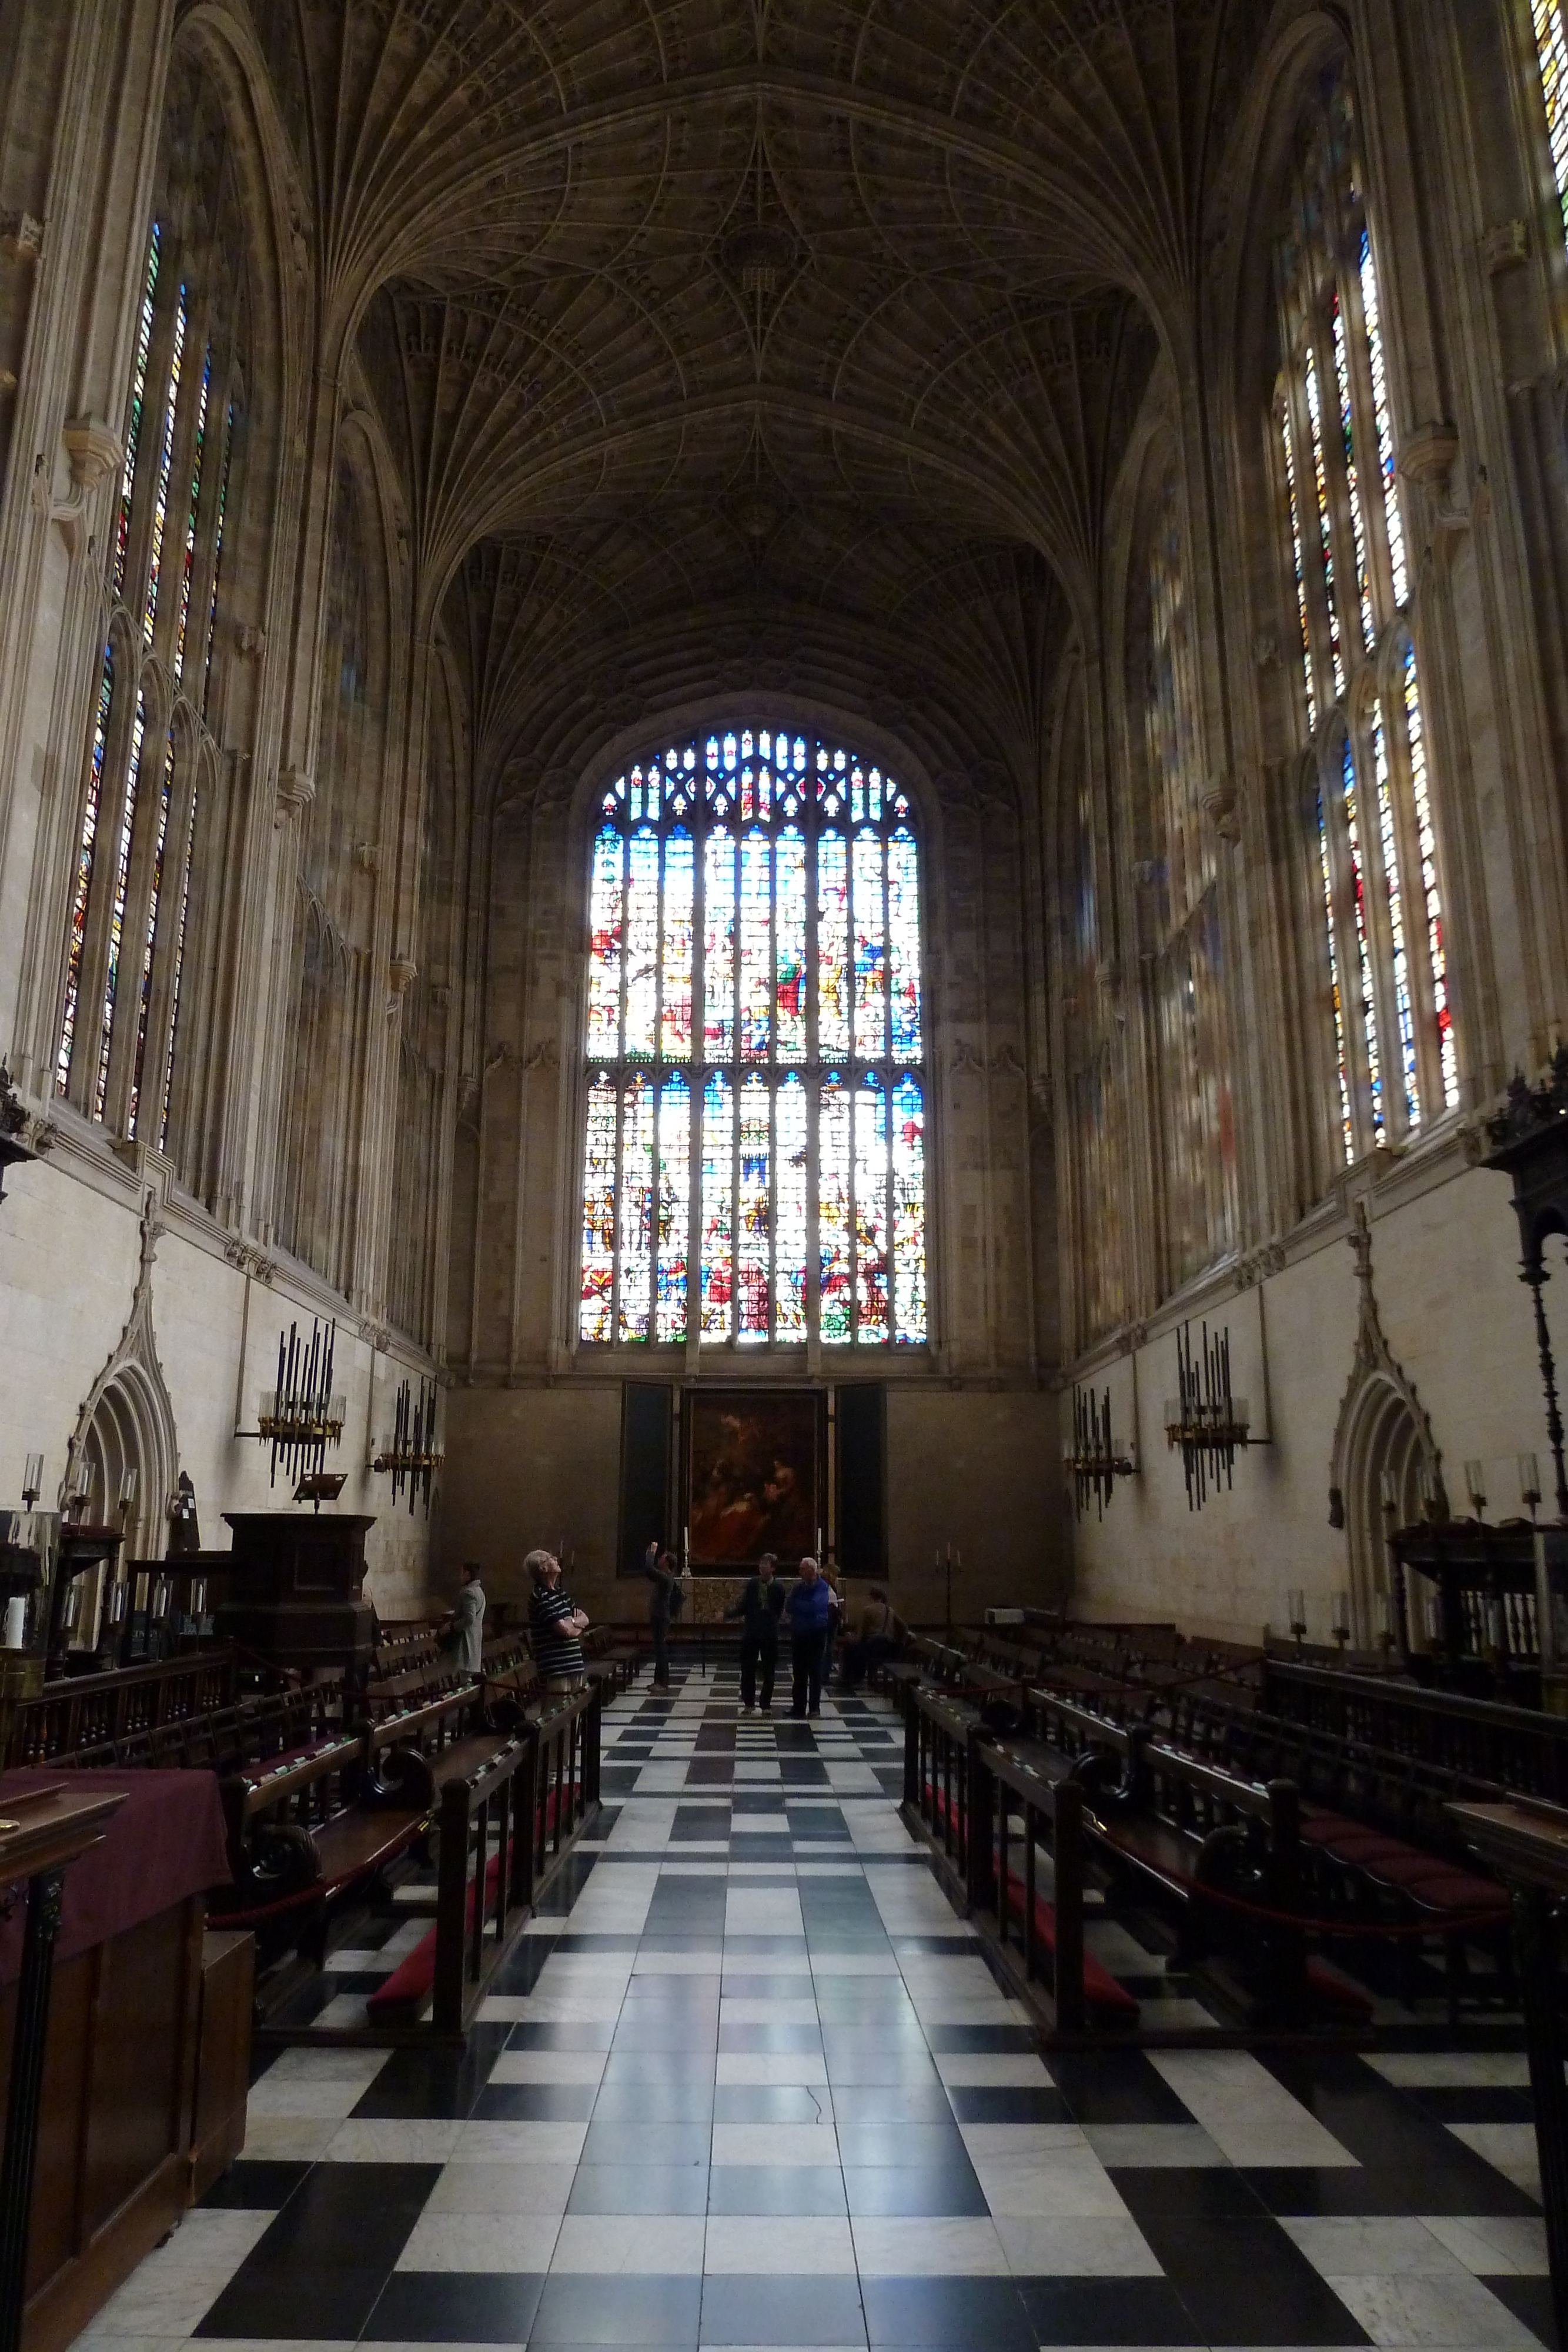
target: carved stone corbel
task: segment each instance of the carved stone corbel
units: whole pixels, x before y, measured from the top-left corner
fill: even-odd
[[[279,824],[290,819],[298,819],[311,803],[317,794],[314,775],[296,765],[291,764],[279,769],[277,780],[277,814],[275,822]]]
[[[1220,838],[1232,845],[1239,843],[1241,837],[1241,824],[1237,786],[1233,778],[1223,777],[1212,780],[1201,796],[1201,808]]]
[[[61,434],[68,454],[73,483],[89,496],[120,469],[123,453],[120,441],[104,419],[89,415],[67,420]]]

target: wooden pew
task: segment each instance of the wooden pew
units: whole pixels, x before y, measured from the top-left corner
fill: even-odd
[[[102,1749],[175,1722],[234,1705],[238,1691],[236,1654],[231,1644],[217,1649],[99,1675],[66,1677],[47,1684],[38,1696],[23,1700],[17,1706],[4,1763],[10,1768],[47,1764],[89,1748]]]

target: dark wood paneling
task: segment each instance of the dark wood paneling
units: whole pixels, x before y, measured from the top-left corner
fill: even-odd
[[[881,1576],[886,1569],[885,1449],[885,1388],[880,1381],[841,1385],[835,1398],[837,1511],[837,1556],[841,1568],[854,1576]]]
[[[674,1391],[668,1384],[629,1382],[623,1385],[619,1570],[624,1575],[640,1573],[648,1544],[654,1539],[674,1548],[678,1542],[670,1492],[670,1463]]]

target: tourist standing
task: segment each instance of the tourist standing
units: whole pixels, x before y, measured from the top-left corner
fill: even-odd
[[[668,1637],[670,1625],[680,1606],[677,1563],[672,1552],[661,1550],[656,1541],[650,1543],[645,1558],[644,1572],[653,1588],[648,1605],[653,1653],[653,1690],[668,1692],[670,1686]]]
[[[791,1716],[796,1718],[820,1715],[824,1653],[832,1604],[831,1591],[821,1577],[817,1559],[808,1555],[800,1559],[799,1578],[789,1592],[783,1607],[791,1635]]]
[[[585,1680],[585,1664],[580,1637],[590,1621],[559,1586],[560,1570],[559,1559],[547,1550],[538,1549],[529,1553],[524,1564],[529,1577],[528,1627],[530,1644],[540,1678],[548,1692],[570,1692],[581,1688]]]
[[[481,1582],[481,1564],[469,1559],[462,1564],[460,1590],[454,1608],[445,1622],[442,1636],[443,1644],[460,1669],[477,1675],[481,1670],[483,1655],[483,1623],[487,1601]]]
[[[784,1606],[784,1593],[775,1576],[776,1555],[765,1551],[754,1574],[747,1580],[739,1602],[725,1612],[726,1620],[741,1620],[740,1683],[742,1711],[752,1712],[757,1702],[759,1668],[761,1711],[770,1711],[777,1664],[779,1619]]]
[[[872,1585],[867,1603],[861,1613],[857,1637],[843,1645],[841,1687],[846,1692],[855,1691],[870,1668],[895,1654],[905,1630],[894,1610],[884,1586]]]

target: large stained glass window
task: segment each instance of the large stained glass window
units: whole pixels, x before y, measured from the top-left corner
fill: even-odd
[[[839,746],[759,724],[673,745],[631,768],[601,794],[591,861],[580,1339],[591,1344],[768,1344],[915,1345],[927,1339],[925,1039],[917,834],[909,795],[878,766]]]
[[[1343,71],[1303,121],[1275,257],[1282,364],[1274,404],[1295,613],[1302,650],[1302,714],[1319,768],[1310,856],[1321,880],[1326,925],[1320,975],[1335,1078],[1332,1128],[1345,1161],[1404,1142],[1460,1100],[1425,729],[1409,613],[1412,586],[1400,499],[1382,304],[1364,199],[1353,91]]]
[[[1552,166],[1564,222],[1568,225],[1568,31],[1562,0],[1531,0],[1533,27]]]

